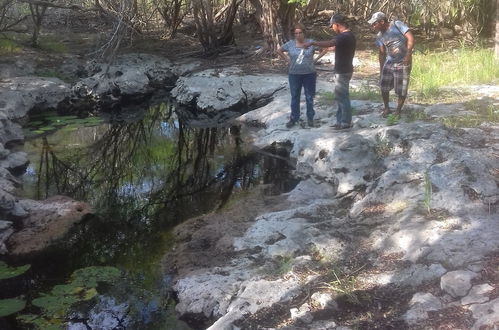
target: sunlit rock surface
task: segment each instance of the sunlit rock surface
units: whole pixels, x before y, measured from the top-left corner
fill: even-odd
[[[437,281],[451,271],[458,271],[487,262],[499,249],[497,154],[492,151],[499,150],[499,131],[497,126],[486,123],[474,128],[449,128],[436,121],[408,120],[411,112],[419,111],[429,118],[447,116],[450,110],[464,116],[470,111],[460,104],[425,107],[408,104],[401,120],[391,127],[378,111],[383,105],[364,101],[353,101],[355,112],[352,130],[334,131],[331,126],[335,123],[334,107],[317,105],[316,127],[310,129],[304,124],[288,129],[284,127],[289,118],[289,97],[287,89],[275,92],[271,102],[238,118],[241,122],[263,128],[254,133],[254,144],[261,148],[274,144],[290,145],[292,160],[296,162],[295,174],[304,180],[274,212],[263,209],[244,233],[234,237],[232,247],[234,255],[215,268],[205,266],[198,268],[187,262],[179,268],[174,288],[179,294],[177,310],[180,315],[200,314],[215,321],[210,329],[226,329],[248,326],[247,319],[263,317],[272,310],[277,311],[288,305],[290,315],[296,315],[294,323],[310,329],[320,320],[308,319],[309,313],[300,313],[304,305],[295,306],[299,298],[314,293],[314,271],[304,274],[302,268],[315,269],[318,254],[321,260],[363,260],[365,269],[356,274],[357,281],[370,288],[389,288],[395,286],[404,291],[411,292]],[[460,305],[475,316],[477,326],[493,326],[494,317],[480,314],[482,299],[469,298],[467,306],[461,303],[461,294],[454,298],[442,290],[435,296],[423,292],[415,296],[403,315],[409,325],[428,318],[429,312]],[[318,90],[332,91],[331,84],[319,80]],[[482,284],[488,280],[478,273],[474,283]],[[332,316],[332,330],[343,326]],[[294,284],[298,276],[301,280],[300,286]],[[300,315],[306,317],[306,322],[300,321]]]

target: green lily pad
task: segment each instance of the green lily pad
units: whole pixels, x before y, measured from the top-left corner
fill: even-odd
[[[56,129],[56,127],[52,126],[47,126],[39,128],[39,130],[44,132],[49,131],[51,131]]]
[[[77,297],[72,295],[55,296],[51,295],[44,295],[44,296],[37,298],[32,301],[32,304],[45,310],[49,315],[53,317],[60,318],[64,317],[67,312],[72,305],[81,300]]]
[[[56,319],[48,320],[38,315],[28,314],[24,314],[26,315],[21,315],[17,317],[17,321],[18,319],[21,323],[36,325],[37,329],[50,330],[59,330],[64,329],[64,321]]]
[[[26,125],[29,127],[34,127],[39,126],[45,124],[45,121],[37,120],[35,121],[31,121]]]
[[[25,265],[17,267],[10,267],[5,263],[1,261],[0,262],[0,280],[5,279],[6,279],[18,276],[26,272],[30,267],[30,265]]]
[[[97,282],[112,282],[118,279],[121,275],[121,271],[115,267],[105,266],[91,266],[75,271],[72,275],[73,279],[73,283],[86,287],[91,288],[97,287]]]
[[[23,300],[16,298],[13,298],[9,299],[0,299],[0,317],[2,317],[16,313],[24,309],[26,304],[27,303]]]
[[[61,131],[65,132],[69,132],[78,130],[78,127],[68,126],[64,126],[66,127],[61,128]]]

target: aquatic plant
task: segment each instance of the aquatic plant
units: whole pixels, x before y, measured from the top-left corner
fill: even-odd
[[[10,315],[18,312],[24,309],[26,304],[27,303],[23,300],[18,298],[12,298],[8,299],[0,299],[0,317],[2,317]]]
[[[17,298],[10,298],[8,299],[0,299],[0,317],[7,316],[18,312],[24,309],[26,304],[24,300]],[[0,261],[0,280],[8,279],[19,276],[23,274],[30,269],[30,265],[25,265],[17,267],[13,267],[9,266],[4,262]]]
[[[0,280],[12,278],[21,275],[27,271],[30,267],[30,265],[25,265],[17,267],[8,266],[5,262],[0,261]]]
[[[107,282],[112,283],[119,279],[121,275],[121,271],[116,268],[108,266],[92,266],[76,270],[71,276],[70,283],[54,286],[49,293],[43,293],[32,301],[32,305],[42,309],[41,315],[35,315],[31,314],[19,316],[17,319],[23,323],[32,325],[40,329],[60,329],[65,324],[67,315],[73,305],[82,302],[89,301],[98,295],[97,287],[99,283]]]

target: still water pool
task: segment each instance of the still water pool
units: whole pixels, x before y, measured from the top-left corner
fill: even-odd
[[[163,256],[173,244],[171,230],[177,224],[191,217],[223,207],[230,200],[236,202],[242,192],[263,183],[272,183],[282,191],[290,190],[297,182],[290,179],[290,163],[281,157],[273,157],[271,152],[255,152],[246,141],[244,128],[238,126],[193,128],[179,120],[174,108],[166,100],[144,110],[124,111],[118,115],[84,118],[46,114],[33,117],[26,127],[27,138],[23,150],[28,153],[30,163],[23,177],[23,186],[18,195],[26,198],[41,199],[60,194],[90,203],[95,213],[83,220],[59,245],[34,257],[9,261],[14,264],[32,264],[30,270],[23,275],[0,283],[2,295],[21,296],[27,303],[24,310],[9,318],[1,325],[16,328],[32,327],[42,329],[189,329],[188,325],[176,319],[174,313],[174,301],[169,290],[170,279],[162,275],[161,266]]]

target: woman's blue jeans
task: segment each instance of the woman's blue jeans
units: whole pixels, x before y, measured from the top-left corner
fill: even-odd
[[[288,78],[289,80],[289,86],[291,94],[291,115],[290,120],[296,122],[300,119],[300,102],[301,90],[303,86],[306,102],[306,107],[307,111],[306,114],[308,120],[313,120],[315,114],[314,107],[314,98],[316,90],[316,73],[310,73],[308,74],[289,74]]]
[[[343,74],[335,74],[335,96],[337,103],[338,108],[336,115],[337,124],[343,126],[350,126],[352,119],[352,113],[350,100],[349,95],[349,84],[353,74],[351,73],[347,73]]]

